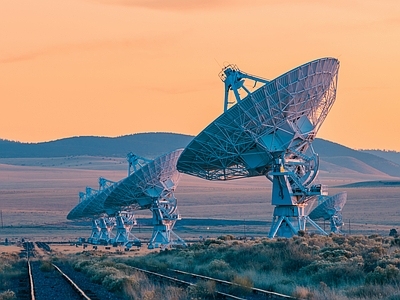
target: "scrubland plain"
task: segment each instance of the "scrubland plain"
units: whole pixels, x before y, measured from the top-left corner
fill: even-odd
[[[0,239],[10,238],[33,237],[46,240],[67,240],[90,236],[90,222],[80,222],[66,220],[66,215],[78,202],[78,191],[84,191],[87,185],[97,189],[98,177],[102,176],[115,182],[127,176],[127,166],[124,159],[104,157],[63,157],[52,158],[0,159],[0,209],[2,213],[0,228]],[[271,203],[271,183],[264,177],[250,178],[224,182],[212,182],[183,174],[176,192],[182,220],[177,222],[175,229],[178,234],[185,238],[214,237],[227,234],[254,236],[267,236],[272,219],[273,207]],[[379,187],[343,188],[338,186],[361,181],[384,180],[397,180],[380,174],[367,175],[355,172],[346,173],[321,171],[317,182],[328,186],[330,196],[346,189],[349,197],[343,211],[344,233],[359,234],[378,234],[387,235],[392,228],[399,229],[400,211],[400,186]],[[150,211],[137,211],[136,216],[142,226],[133,230],[139,238],[149,238],[151,233],[150,219],[151,215]],[[329,224],[318,221],[321,226],[329,230]]]
[[[212,299],[215,295],[215,285],[200,284],[191,289],[184,290],[167,285],[162,288],[147,277],[130,271],[130,266],[138,266],[164,273],[169,268],[175,268],[232,281],[241,285],[243,290],[233,291],[248,297],[248,287],[257,287],[305,299],[331,299],[335,300],[380,299],[393,300],[399,297],[398,288],[400,280],[399,263],[399,237],[388,237],[390,230],[394,228],[399,232],[400,208],[400,185],[377,187],[373,184],[365,184],[361,187],[340,187],[354,182],[381,181],[395,181],[399,179],[376,173],[344,172],[340,169],[322,168],[317,182],[328,186],[330,195],[346,190],[349,197],[343,211],[343,235],[332,235],[325,237],[313,234],[312,229],[290,239],[267,239],[274,208],[271,204],[271,183],[265,178],[250,178],[225,182],[212,182],[183,174],[176,193],[182,218],[175,226],[176,233],[189,242],[190,246],[184,249],[167,251],[141,249],[121,255],[114,250],[87,250],[66,244],[54,244],[51,259],[70,264],[74,269],[87,275],[91,280],[128,299]],[[118,182],[128,174],[124,159],[101,157],[69,157],[64,158],[30,159],[0,159],[0,245],[7,238],[10,242],[26,239],[54,242],[76,241],[78,237],[89,237],[91,230],[90,220],[70,221],[66,219],[67,214],[78,202],[78,191],[84,191],[86,186],[96,188],[99,176]],[[22,260],[17,256],[18,246],[0,246],[0,299],[15,299],[17,292],[9,288],[23,275],[21,269]],[[136,215],[139,225],[133,230],[134,234],[144,242],[151,237],[151,211],[137,211]],[[319,225],[329,231],[329,224],[319,220]],[[38,251],[40,258],[45,259],[49,254]],[[239,241],[233,237],[251,238]],[[204,240],[197,243],[190,243],[196,240]]]

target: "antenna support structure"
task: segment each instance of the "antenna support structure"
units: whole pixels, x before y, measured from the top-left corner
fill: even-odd
[[[254,81],[253,89],[256,86],[257,82],[268,83],[269,81],[263,78],[245,73],[239,70],[237,66],[233,64],[229,64],[223,68],[223,69],[219,74],[220,79],[223,81],[225,86],[224,91],[224,112],[228,110],[228,108],[236,103],[240,103],[240,101],[245,97],[241,97],[240,92],[243,90],[246,96],[251,94],[251,91],[245,85],[245,79],[248,79]],[[231,91],[233,92],[237,102],[229,100],[229,92]]]
[[[269,238],[274,238],[275,236],[284,237],[291,237],[298,234],[300,230],[305,231],[307,222],[323,235],[328,235],[319,225],[308,216],[306,209],[309,204],[313,204],[316,199],[323,195],[327,195],[325,187],[320,184],[311,185],[317,175],[318,165],[318,156],[313,152],[313,156],[308,158],[304,155],[291,160],[277,159],[273,167],[273,171],[266,176],[272,183],[272,203],[275,207],[274,209],[273,220],[269,234]]]
[[[177,168],[179,172],[210,180],[231,180],[249,177],[266,176],[272,183],[272,203],[275,207],[272,226],[269,233],[270,238],[277,236],[288,237],[298,234],[298,230],[305,230],[307,222],[325,235],[325,231],[318,226],[308,214],[313,203],[326,194],[323,185],[313,183],[318,173],[319,161],[317,154],[313,151],[312,143],[335,101],[340,62],[335,58],[325,57],[305,63],[271,80],[266,79],[243,72],[235,65],[226,65],[218,75],[224,84],[224,112],[211,123],[188,144],[177,162]],[[327,211],[333,206],[339,213],[347,198],[343,194],[320,206],[313,215],[318,218],[333,218]],[[335,217],[334,230],[338,231],[341,223],[339,215]]]
[[[181,217],[178,211],[177,206],[177,200],[174,195],[174,191],[166,189],[160,197],[154,198],[151,209],[153,216],[152,220],[153,228],[153,233],[148,245],[148,249],[161,248],[165,248],[171,246],[175,246],[179,245],[184,247],[188,246],[187,245],[184,240],[179,237],[173,230],[176,221],[181,220]]]

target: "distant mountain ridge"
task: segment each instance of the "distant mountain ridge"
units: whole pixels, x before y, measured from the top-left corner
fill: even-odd
[[[160,133],[155,132],[151,133],[141,133],[116,137],[106,137],[86,136],[66,138],[49,142],[33,143],[24,143],[0,140],[0,158],[25,158],[30,157],[34,158],[51,157],[81,156],[85,155],[92,156],[125,157],[127,153],[132,152],[140,156],[151,158],[159,156],[160,154],[169,152],[179,148],[184,148],[193,138],[193,136],[171,133]]]
[[[332,161],[335,157],[337,162],[339,157],[349,157],[354,158],[367,165],[383,173],[391,176],[400,177],[400,165],[390,160],[374,155],[370,153],[360,151],[352,149],[336,143],[321,139],[316,138],[313,143],[313,146],[315,150],[319,155],[322,160]],[[349,167],[349,165],[343,161],[343,167]]]
[[[0,158],[34,158],[84,156],[125,157],[127,153],[132,152],[142,157],[153,158],[179,148],[185,148],[194,137],[189,135],[170,133],[153,132],[151,133],[141,133],[112,138],[110,137],[102,137],[88,136],[67,138],[49,142],[35,143],[23,143],[4,140],[0,140]],[[396,177],[400,177],[400,165],[392,161],[365,151],[358,151],[327,140],[317,139],[313,143],[314,150],[319,155],[321,162],[321,170],[336,172],[342,172],[346,171],[364,174],[387,175]]]
[[[377,150],[360,150],[358,151],[363,152],[375,155],[386,159],[394,162],[400,165],[400,152],[395,151]]]

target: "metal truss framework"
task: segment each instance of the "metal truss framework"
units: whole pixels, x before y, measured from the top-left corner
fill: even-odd
[[[177,220],[181,220],[177,207],[177,200],[173,194],[179,182],[180,174],[176,168],[177,161],[183,150],[180,149],[162,156],[142,166],[121,182],[118,188],[113,191],[107,198],[104,204],[105,209],[117,206],[126,210],[149,209],[153,212],[153,234],[149,244],[149,248],[166,247],[172,245],[186,245],[184,241],[173,232],[173,228]]]
[[[87,186],[86,191],[79,194],[80,202],[68,215],[67,219],[94,218],[90,240],[106,240],[112,243],[126,242],[138,239],[130,233],[131,227],[130,219],[121,215],[121,211],[130,212],[137,210],[150,209],[153,214],[153,234],[148,247],[164,247],[177,244],[186,245],[184,241],[175,234],[172,230],[176,222],[180,217],[177,207],[177,200],[173,194],[181,177],[176,168],[177,161],[183,150],[179,149],[151,160],[149,160],[130,153],[127,155],[128,165],[128,177],[118,182],[113,182],[100,177],[98,191]],[[117,225],[117,235],[114,240],[111,235],[112,229],[109,224]]]
[[[314,152],[311,144],[335,101],[339,66],[338,60],[333,58],[322,58],[305,64],[282,75],[271,81],[242,72],[234,65],[227,65],[219,75],[225,85],[224,113],[202,131],[185,149],[178,161],[177,168],[181,172],[211,180],[226,180],[257,176],[267,176],[273,183],[272,204],[276,206],[274,214],[275,222],[270,232],[271,238],[280,233],[279,228],[286,224],[291,235],[296,234],[309,218],[304,213],[305,206],[323,192],[320,186],[312,185],[318,173],[319,162],[318,157]],[[264,84],[252,92],[248,85],[249,80],[255,88],[258,82]],[[309,220],[312,225],[322,232],[313,221]],[[228,93],[232,91],[233,97]]]
[[[129,250],[133,245],[140,246],[141,242],[131,232],[133,226],[137,224],[133,214],[125,212],[120,212],[114,217],[107,217],[105,216],[92,220],[92,233],[88,240],[89,243],[97,245],[106,245],[111,244],[117,246],[123,246]],[[116,234],[113,233],[113,230],[116,226]]]
[[[330,197],[326,196],[319,199],[317,207],[310,212],[309,217],[315,220],[320,219],[329,220],[330,222],[331,232],[336,233],[340,233],[343,225],[342,210],[344,206],[347,201],[347,192],[342,192]]]
[[[335,101],[339,64],[336,59],[326,58],[305,64],[265,84],[243,98],[236,98],[236,103],[201,132],[185,149],[177,165],[178,171],[210,180],[226,180],[254,176],[266,175],[271,170],[274,159],[279,158],[289,149],[299,153],[303,152],[305,147],[312,141]],[[241,76],[237,76],[241,83],[228,85],[230,89],[244,85],[243,81],[246,77],[246,73],[240,72]],[[224,69],[227,79],[238,68],[229,66]],[[255,76],[251,76],[250,80],[254,80]]]

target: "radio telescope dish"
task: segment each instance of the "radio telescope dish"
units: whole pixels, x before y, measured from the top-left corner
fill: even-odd
[[[342,210],[347,200],[347,192],[342,192],[330,197],[326,196],[321,196],[318,202],[318,206],[314,209],[312,211],[308,216],[314,220],[319,219],[330,220],[331,230],[334,233],[340,233],[343,224],[342,215]]]
[[[100,176],[99,181],[99,189],[97,190],[86,186],[86,192],[79,192],[79,201],[78,205],[71,210],[67,216],[67,219],[71,220],[78,219],[97,217],[99,217],[104,214],[107,213],[104,209],[104,202],[110,193],[117,187],[119,183],[108,180]],[[116,212],[110,212],[110,214],[114,214]]]
[[[149,248],[163,247],[177,244],[186,245],[184,241],[172,231],[175,224],[180,218],[174,193],[180,178],[180,174],[176,168],[176,163],[183,150],[179,149],[153,159],[149,160],[129,153],[127,157],[128,163],[128,177],[116,182],[109,181],[103,178],[99,178],[100,186],[99,190],[95,190],[88,187],[86,193],[80,193],[80,203],[68,214],[67,219],[98,218],[92,221],[92,233],[91,240],[103,242],[105,240],[110,243],[119,243],[132,244],[132,240],[126,240],[130,235],[131,226],[137,223],[129,213],[136,210],[150,209],[153,214],[153,235],[149,243]],[[111,231],[116,224],[118,233],[115,238],[111,239]],[[133,242],[137,244],[137,237]]]
[[[339,66],[339,60],[332,58],[322,58],[302,65],[280,76],[273,80],[269,80],[242,72],[234,65],[227,65],[219,75],[225,86],[224,113],[202,131],[185,149],[178,161],[177,167],[180,172],[211,180],[226,180],[257,176],[265,176],[273,182],[272,204],[275,205],[274,220],[269,236],[280,235],[279,228],[284,225],[289,228],[289,233],[281,233],[285,236],[296,234],[298,230],[304,230],[307,217],[303,212],[307,202],[324,193],[321,185],[312,185],[318,173],[319,160],[311,144],[335,101]],[[252,92],[247,85],[248,81],[263,84]],[[308,219],[320,232],[325,233],[320,227]],[[234,99],[228,98],[233,93]]]
[[[152,161],[138,167],[133,163],[133,169],[127,178],[120,181],[117,187],[107,194],[104,204],[105,211],[109,211],[126,210],[130,211],[135,210],[150,209],[153,214],[153,235],[149,243],[149,248],[155,248],[178,244],[186,245],[184,241],[172,231],[176,221],[181,219],[177,207],[177,200],[173,194],[179,182],[180,174],[176,168],[176,162],[184,149],[179,149],[158,157]]]

